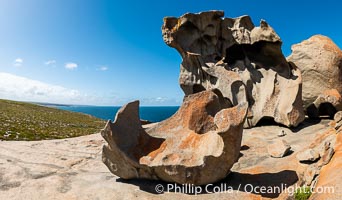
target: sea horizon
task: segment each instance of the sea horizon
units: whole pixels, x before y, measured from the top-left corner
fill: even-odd
[[[53,106],[47,106],[49,107],[53,107],[58,109],[92,115],[92,116],[105,120],[111,120],[113,121],[117,112],[122,106],[96,106],[76,105],[57,105]],[[174,114],[178,110],[179,106],[140,106],[139,109],[140,119],[147,120],[151,122],[159,122],[164,120],[168,118]]]

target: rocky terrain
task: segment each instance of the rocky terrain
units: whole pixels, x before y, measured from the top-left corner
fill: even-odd
[[[281,50],[281,39],[267,22],[262,20],[259,26],[255,26],[249,16],[243,16],[236,18],[224,18],[224,13],[220,11],[210,11],[196,14],[188,13],[180,17],[165,17],[162,28],[163,38],[166,44],[178,51],[182,58],[179,83],[185,95],[182,105],[175,115],[164,121],[143,127],[140,123],[138,109],[139,102],[131,102],[121,108],[115,117],[114,122],[109,121],[101,133],[107,143],[103,148],[103,161],[112,173],[124,179],[138,179],[161,180],[181,184],[190,184],[198,187],[225,179],[232,184],[252,184],[253,180],[234,180],[234,171],[253,175],[260,174],[284,173],[284,178],[274,178],[284,184],[308,187],[317,191],[323,183],[325,171],[336,150],[335,143],[341,128],[340,122],[342,106],[341,90],[342,76],[342,52],[331,40],[323,36],[315,36],[292,47],[293,52],[286,60]],[[309,135],[301,134],[289,137],[285,127],[297,130],[304,126],[311,127],[314,119],[318,120],[318,125]],[[323,132],[319,132],[319,125],[324,125],[323,118],[336,118]],[[257,127],[265,122],[269,124],[277,124],[278,127],[268,131],[268,127]],[[260,180],[275,187],[274,181],[260,176]],[[282,198],[292,198],[285,192],[278,192]],[[253,157],[264,156],[263,160],[254,160]],[[265,192],[273,197],[279,197],[273,192]],[[249,133],[242,128],[252,128],[253,132]],[[297,147],[300,137],[306,138]],[[336,181],[331,187],[340,188]],[[253,154],[249,155],[248,149],[253,149]],[[239,151],[243,155],[239,160]],[[320,180],[321,169],[323,174]]]
[[[100,134],[96,134],[67,139],[25,142],[26,141],[0,141],[0,199],[92,199],[177,199],[215,199],[219,198],[236,199],[261,199],[275,198],[284,199],[289,195],[285,193],[271,193],[259,194],[255,192],[249,193],[248,185],[270,187],[286,185],[285,188],[291,188],[313,178],[309,173],[304,173],[314,164],[318,164],[321,159],[310,164],[306,163],[300,163],[297,157],[298,153],[309,148],[315,149],[327,140],[331,139],[331,144],[333,148],[333,138],[336,134],[333,127],[335,123],[331,120],[312,121],[306,120],[303,124],[293,130],[275,125],[262,126],[244,130],[241,150],[238,162],[233,165],[231,173],[224,179],[215,183],[206,190],[196,196],[190,193],[173,191],[157,193],[155,187],[160,183],[167,189],[167,183],[160,181],[150,181],[138,179],[126,180],[112,174],[101,161],[102,147],[105,142]],[[317,185],[337,185],[341,179],[340,172],[342,168],[340,156],[342,139],[338,133],[334,157],[330,162],[321,169]],[[291,145],[291,149],[285,157],[279,158],[270,157],[267,146],[279,139],[284,140]],[[232,191],[224,189],[220,192],[210,193],[215,186],[233,188]],[[330,195],[342,194],[336,187],[335,193]],[[285,135],[280,138],[279,134],[284,131]]]
[[[334,106],[337,110],[341,110],[342,105],[340,101],[336,101],[333,97],[338,98],[342,90],[342,73],[341,69],[342,63],[342,52],[336,44],[332,40],[325,36],[320,35],[316,35],[298,44],[292,46],[292,54],[287,59],[297,65],[301,71],[303,79],[303,102],[305,108],[317,109],[322,103],[329,103]],[[315,113],[314,109],[307,113],[315,116],[313,117],[317,117],[319,113]],[[331,112],[326,106],[321,112]],[[326,115],[330,113],[322,113]],[[328,99],[329,93],[331,97],[329,98]]]
[[[139,118],[139,101],[133,101],[123,106],[117,113],[113,121],[109,121],[99,134],[70,139],[30,142],[14,142],[0,141],[0,199],[194,199],[302,199],[297,196],[304,194],[295,189],[308,187],[312,189],[311,199],[342,199],[341,173],[342,125],[342,51],[328,38],[319,34],[292,47],[293,53],[286,59],[281,51],[282,41],[270,25],[262,20],[259,26],[254,25],[250,17],[224,18],[224,13],[220,11],[211,11],[196,14],[188,13],[180,17],[165,17],[162,28],[163,38],[166,44],[177,50],[182,58],[179,82],[185,96],[182,105],[174,115],[164,121],[155,123],[143,123]]]

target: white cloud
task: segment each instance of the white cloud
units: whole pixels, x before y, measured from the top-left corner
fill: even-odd
[[[182,101],[181,100],[181,99],[170,98],[166,97],[153,97],[151,98],[144,98],[140,99],[141,105],[147,105],[145,106],[153,105],[157,106],[174,105],[180,105]]]
[[[98,100],[91,96],[82,93],[77,90],[70,89],[55,85],[53,85],[30,79],[6,73],[0,73],[0,98],[16,100],[23,101],[48,102],[53,103],[78,104],[90,104],[97,101]]]
[[[79,66],[75,63],[70,62],[65,64],[65,68],[69,70],[73,70],[77,68]]]
[[[148,98],[133,96],[135,97],[126,97],[122,94],[112,91],[108,91],[104,92],[96,91],[95,93],[87,94],[78,90],[66,88],[61,86],[46,83],[7,73],[0,72],[0,99],[8,99],[22,101],[44,102],[51,103],[71,104],[84,105],[123,105],[134,100],[140,99],[141,105],[181,105],[181,99],[177,99],[166,97],[154,97]]]
[[[103,71],[107,71],[108,69],[108,67],[106,66],[102,66],[100,67],[96,70]]]
[[[56,64],[56,60],[49,60],[44,63],[46,65],[51,65]]]
[[[15,67],[19,67],[22,66],[23,62],[23,59],[21,58],[16,58],[13,63],[13,64]]]
[[[163,102],[167,100],[167,98],[159,97],[158,97],[154,100],[157,102]]]

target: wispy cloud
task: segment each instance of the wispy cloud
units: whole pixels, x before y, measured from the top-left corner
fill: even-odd
[[[22,66],[23,62],[24,62],[22,58],[16,58],[13,63],[13,66],[18,67]]]
[[[163,97],[162,97],[159,97],[155,98],[155,101],[158,102],[164,102],[168,99]]]
[[[108,69],[108,67],[106,66],[102,66],[98,68],[97,69],[97,70],[102,71],[107,71]]]
[[[69,62],[65,64],[65,68],[69,70],[73,70],[77,68],[79,66],[77,64],[72,62]]]
[[[9,99],[21,101],[50,102],[49,103],[75,104],[94,105],[123,105],[134,100],[140,100],[141,104],[139,105],[161,105],[180,105],[182,100],[168,97],[153,97],[149,98],[137,97],[126,97],[119,93],[112,91],[100,92],[92,92],[88,94],[75,89],[66,88],[62,86],[54,85],[35,80],[30,79],[23,77],[7,73],[0,72],[0,99]]]
[[[49,60],[43,63],[46,65],[52,65],[56,64],[56,60]]]
[[[61,86],[53,85],[30,79],[6,73],[0,73],[0,98],[16,100],[25,101],[49,102],[53,103],[86,104],[89,99],[92,99],[87,95],[82,93],[77,90],[65,88]]]
[[[141,105],[161,105],[159,106],[168,105],[180,105],[182,100],[173,98],[165,97],[152,97],[150,98],[144,98],[140,99]]]

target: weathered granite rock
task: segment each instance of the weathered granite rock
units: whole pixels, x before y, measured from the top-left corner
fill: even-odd
[[[207,200],[228,199],[232,200],[251,199],[267,199],[271,198],[284,199],[288,196],[289,192],[283,194],[271,193],[250,192],[250,189],[244,190],[244,186],[249,185],[266,187],[270,186],[284,187],[292,189],[297,185],[301,185],[304,177],[297,173],[299,166],[303,167],[303,173],[309,165],[300,163],[296,158],[296,153],[306,148],[314,141],[316,136],[321,135],[331,127],[325,126],[332,120],[322,119],[320,123],[313,123],[308,127],[307,121],[298,128],[298,132],[293,133],[288,129],[274,125],[244,129],[242,143],[243,147],[238,162],[234,164],[228,177],[212,186],[230,186],[234,189],[221,192],[214,192],[209,194],[191,195],[182,193],[178,191],[165,192],[157,195],[155,188],[157,184],[162,184],[166,189],[166,183],[162,181],[132,180],[127,181],[112,174],[105,165],[101,164],[102,148],[105,142],[100,134],[96,134],[73,138],[37,141],[0,141],[0,200],[17,200],[28,199],[32,200],[51,199],[56,200],[63,199],[100,200],[133,199],[164,200],[176,199],[189,200]],[[267,144],[277,138],[277,133],[283,129],[287,130],[287,135],[283,137],[291,146],[294,153],[280,159],[269,157],[267,151]],[[325,184],[329,187],[333,181],[341,190],[341,168],[336,168],[332,165],[330,171],[325,171]],[[342,191],[335,189],[335,199],[339,199]],[[329,162],[342,161],[336,158]],[[340,134],[333,133],[335,137]],[[326,194],[313,194],[317,196]],[[329,199],[321,197],[316,199]],[[322,179],[319,184],[323,184]]]
[[[307,149],[303,151],[298,153],[296,156],[297,159],[302,162],[305,161],[311,161],[311,162],[315,161],[320,158],[320,154],[316,151],[313,149]]]
[[[238,159],[241,144],[243,125],[248,107],[246,103],[238,104],[237,106],[228,108],[230,104],[222,95],[219,90],[210,90],[187,96],[179,110],[172,117],[153,126],[145,129],[140,124],[138,109],[139,104],[137,101],[128,104],[119,110],[113,123],[109,121],[101,134],[109,144],[103,147],[103,161],[107,166],[111,172],[125,179],[139,178],[152,179],[160,179],[166,181],[180,183],[189,183],[199,185],[215,182],[227,176],[231,167]]]
[[[322,167],[315,189],[315,194],[314,192],[310,198],[311,199],[341,199],[342,191],[342,186],[341,184],[342,176],[341,172],[342,168],[342,134],[337,134],[336,137],[335,152],[332,158],[328,164]]]
[[[316,35],[298,44],[292,46],[292,54],[286,59],[296,64],[302,73],[303,81],[303,99],[304,105],[310,117],[316,117],[319,115],[324,115],[328,113],[332,118],[336,110],[342,110],[341,93],[342,95],[342,52],[336,44],[332,40],[325,36],[320,35]],[[326,104],[332,105],[334,109],[333,109]],[[323,105],[323,108],[318,108]],[[324,112],[326,113],[319,113]]]
[[[337,124],[338,123],[342,121],[342,111],[337,112],[334,116],[334,120]]]
[[[323,93],[319,95],[315,101],[308,107],[307,107],[306,111],[309,117],[313,118],[317,118],[322,115],[327,115],[333,118],[335,113],[340,110],[342,110],[342,98],[340,93],[335,89],[330,89],[332,90],[327,90],[323,91]]]
[[[335,124],[334,128],[337,130],[341,127],[342,127],[342,111],[337,112],[334,116],[334,120]]]
[[[329,163],[334,153],[334,149],[332,147],[328,147],[324,152],[323,156],[322,154],[321,162],[318,164],[321,166],[325,165]]]
[[[305,172],[304,173],[303,180],[307,186],[310,186],[314,180],[317,175],[319,174],[319,169],[316,164],[312,164],[314,165],[309,165]]]
[[[255,27],[249,16],[243,16],[236,18],[223,18],[224,14],[222,11],[210,11],[197,14],[188,13],[178,18],[172,17],[166,17],[162,28],[163,38],[166,44],[176,49],[180,54],[183,60],[181,66],[179,82],[181,87],[186,95],[187,95],[214,88],[218,88],[223,94],[223,96],[231,100],[233,105],[243,102],[248,102],[249,107],[246,121],[244,127],[254,127],[261,119],[271,117],[277,122],[289,126],[296,126],[304,120],[304,114],[302,106],[301,87],[301,73],[293,63],[288,63],[282,53],[281,48],[282,42],[279,37],[269,25],[265,21],[261,21],[260,27]],[[236,82],[236,80],[242,80],[242,82]]]
[[[320,131],[314,129],[312,134],[316,135],[314,140],[312,141],[310,145],[301,147],[303,150],[295,151],[295,155],[297,162],[301,164],[301,167],[297,168],[297,172],[303,179],[301,184],[304,184],[314,188],[317,182],[322,167],[328,164],[334,154],[334,150],[333,146],[335,145],[337,131],[330,126],[325,127],[327,128],[324,132],[319,133]]]
[[[270,156],[275,158],[279,158],[283,157],[289,152],[291,148],[290,146],[285,140],[277,139],[271,144],[267,146],[267,149]]]

